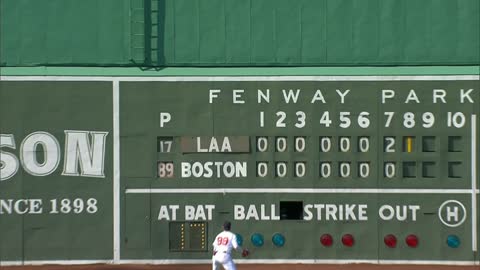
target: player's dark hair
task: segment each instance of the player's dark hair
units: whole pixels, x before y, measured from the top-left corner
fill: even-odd
[[[223,229],[227,231],[230,231],[231,227],[231,223],[229,221],[225,221],[223,225]]]

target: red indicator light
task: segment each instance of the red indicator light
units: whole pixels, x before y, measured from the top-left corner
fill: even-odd
[[[342,238],[342,242],[345,246],[352,247],[354,244],[354,237],[350,234],[345,234]]]
[[[323,234],[320,239],[320,241],[324,247],[325,246],[328,247],[332,245],[333,243],[333,239],[331,235],[329,234]]]
[[[389,234],[384,237],[384,241],[385,245],[391,248],[392,248],[396,247],[397,241],[396,237],[393,234]]]
[[[406,244],[410,247],[414,248],[418,246],[418,240],[417,236],[413,235],[408,235],[406,238]]]

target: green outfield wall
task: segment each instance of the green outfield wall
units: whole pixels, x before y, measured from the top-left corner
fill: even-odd
[[[225,219],[231,221],[239,243],[251,251],[249,259],[234,255],[238,263],[348,263],[480,265],[480,205],[479,148],[480,120],[480,5],[478,0],[255,0],[246,1],[224,0],[0,0],[0,266],[40,264],[179,264],[210,264],[214,239]]]
[[[237,261],[244,263],[423,263],[471,265],[479,263],[479,142],[480,88],[478,75],[451,74],[404,76],[351,75],[337,76],[220,76],[216,75],[202,76],[125,77],[117,76],[2,76],[0,84],[0,178],[0,265],[60,263],[210,263],[213,239],[224,221],[230,219],[241,243],[252,251],[251,258]]]
[[[426,0],[420,1],[386,0],[305,0],[298,1],[276,0],[243,1],[229,0],[91,0],[80,1],[70,0],[59,1],[43,0],[1,0],[0,5],[0,66],[129,66],[152,67],[177,66],[360,66],[428,65],[479,65],[480,31],[479,2],[475,0]]]

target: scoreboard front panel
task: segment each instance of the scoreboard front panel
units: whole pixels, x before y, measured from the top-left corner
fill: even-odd
[[[202,259],[209,258],[214,235],[219,231],[224,220],[230,220],[243,245],[252,248],[254,259],[377,260],[426,260],[469,261],[477,259],[478,227],[478,149],[479,82],[463,80],[435,80],[321,81],[317,80],[289,81],[278,79],[262,80],[146,82],[120,82],[121,185],[125,196],[121,199],[125,221],[122,225],[122,257],[152,259]]]

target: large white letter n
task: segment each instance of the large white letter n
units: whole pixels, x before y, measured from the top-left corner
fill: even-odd
[[[65,130],[65,142],[64,169],[62,175],[73,176],[95,177],[104,178],[105,143],[108,132],[86,131]],[[77,164],[80,164],[80,174],[78,170]],[[89,133],[91,136],[91,140],[89,140]]]

